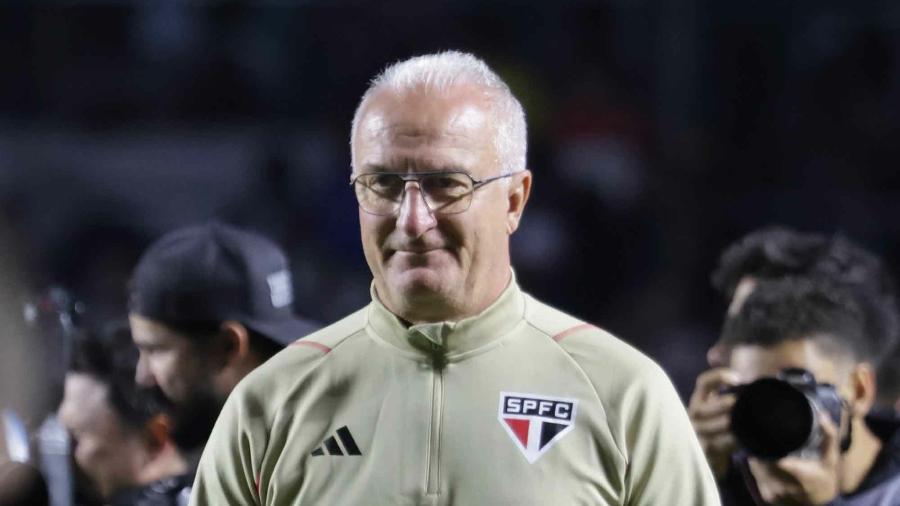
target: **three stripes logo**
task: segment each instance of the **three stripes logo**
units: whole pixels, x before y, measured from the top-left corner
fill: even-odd
[[[351,456],[361,455],[361,452],[350,432],[346,425],[336,430],[335,435],[329,437],[318,447],[311,452],[311,456],[315,457],[325,455],[342,456],[346,455]]]
[[[538,395],[500,392],[499,421],[528,461],[533,463],[574,427],[574,421],[578,400]]]

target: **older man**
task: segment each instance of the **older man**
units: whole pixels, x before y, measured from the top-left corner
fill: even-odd
[[[665,374],[647,358],[609,334],[530,298],[520,290],[510,269],[509,236],[516,231],[531,189],[532,176],[525,168],[526,129],[523,110],[504,83],[484,63],[471,55],[452,52],[414,58],[391,66],[377,77],[357,108],[352,131],[352,185],[358,199],[362,244],[374,278],[370,305],[289,347],[247,378],[231,396],[202,458],[192,504],[508,504],[697,505],[718,504],[714,482],[683,408]]]

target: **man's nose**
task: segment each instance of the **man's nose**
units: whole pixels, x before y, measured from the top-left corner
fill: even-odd
[[[418,184],[408,183],[402,199],[398,217],[398,227],[404,231],[408,236],[414,237],[418,237],[437,224],[434,214],[429,208],[426,202],[423,194]]]
[[[156,386],[155,378],[151,372],[144,354],[140,354],[137,364],[135,374],[135,381],[139,386],[146,387],[152,387]]]

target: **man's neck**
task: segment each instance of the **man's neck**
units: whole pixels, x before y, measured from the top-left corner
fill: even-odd
[[[882,441],[872,433],[863,419],[858,417],[852,420],[852,442],[851,446],[844,455],[841,463],[840,482],[841,493],[854,493],[869,473],[877,458],[882,448]]]
[[[505,280],[501,283],[496,283],[493,289],[480,298],[473,297],[456,301],[450,301],[436,295],[433,299],[426,296],[417,297],[415,307],[411,305],[404,307],[403,303],[395,306],[381,297],[376,289],[376,295],[388,310],[410,325],[453,321],[459,321],[480,314],[498,300],[512,281],[512,271],[507,267],[507,274]]]

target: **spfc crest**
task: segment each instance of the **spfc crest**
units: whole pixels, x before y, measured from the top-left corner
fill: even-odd
[[[529,462],[533,463],[551,447],[573,428],[578,400],[527,394],[500,392],[499,421]]]

